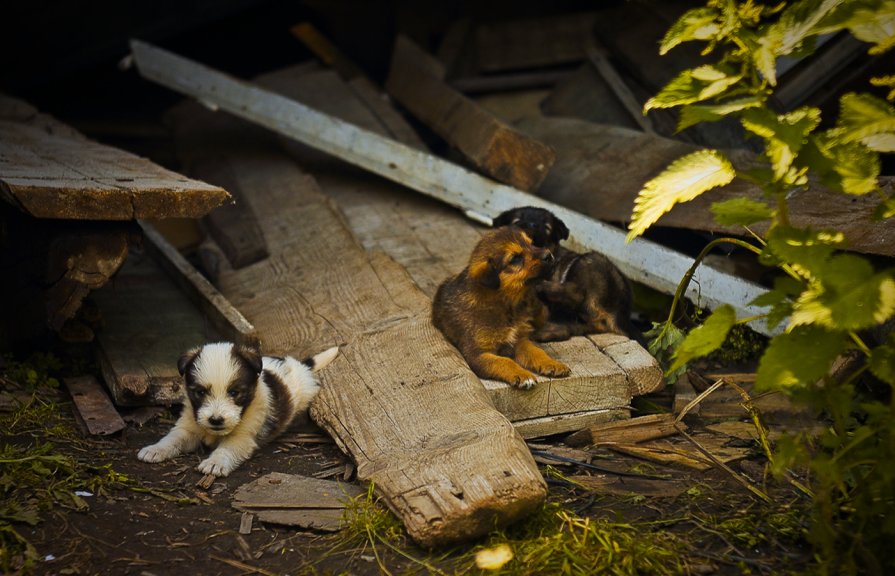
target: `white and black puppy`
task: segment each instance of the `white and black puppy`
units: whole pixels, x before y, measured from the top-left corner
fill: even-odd
[[[140,461],[159,462],[197,449],[201,444],[213,449],[212,454],[198,465],[197,471],[225,477],[251,456],[259,445],[284,431],[298,413],[306,411],[320,387],[314,373],[329,364],[339,354],[336,346],[302,361],[289,357],[263,357],[257,349],[225,342],[209,344],[190,350],[180,357],[177,368],[185,380],[187,396],[180,417],[170,432],[157,443],[143,448],[137,453]]]

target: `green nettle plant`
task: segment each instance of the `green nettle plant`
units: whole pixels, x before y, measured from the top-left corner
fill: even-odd
[[[870,79],[884,97],[850,92],[841,98],[838,118],[821,128],[821,110],[806,105],[780,114],[769,102],[777,82],[777,58],[806,56],[814,50],[818,36],[844,31],[869,44],[869,54],[882,54],[895,46],[895,0],[813,0],[773,3],[709,0],[705,6],[688,10],[666,33],[659,50],[663,54],[684,42],[705,41],[704,55],[718,54],[716,62],[683,71],[646,104],[644,109],[679,108],[679,131],[698,123],[733,117],[765,145],[757,166],[738,170],[721,151],[706,149],[681,157],[645,185],[636,202],[627,239],[640,235],[676,204],[690,200],[741,177],[764,191],[761,199],[743,197],[713,204],[713,215],[721,225],[742,225],[754,240],[716,239],[696,261],[694,268],[713,245],[727,240],[756,253],[761,262],[782,271],[774,287],[751,304],[767,310],[764,321],[781,332],[770,340],[758,364],[757,390],[782,390],[822,412],[832,424],[820,437],[791,437],[780,441],[771,457],[774,470],[782,476],[792,469],[808,470],[815,512],[808,535],[825,573],[895,573],[895,412],[895,333],[890,332],[882,344],[872,345],[866,334],[895,315],[895,269],[876,269],[868,259],[844,251],[848,240],[839,230],[798,227],[790,221],[787,196],[813,179],[832,194],[878,195],[877,219],[895,216],[895,198],[886,195],[879,185],[880,154],[895,152],[895,75]],[[653,327],[653,351],[674,347],[670,371],[721,347],[733,326],[756,318],[737,319],[733,307],[721,306],[685,337],[672,325],[673,311],[667,322]],[[861,368],[844,378],[833,378],[831,367],[838,356],[856,351],[865,358]],[[855,384],[870,375],[884,384],[884,393],[869,397]],[[749,225],[768,224],[764,235],[752,234]],[[678,291],[676,305],[692,270]]]

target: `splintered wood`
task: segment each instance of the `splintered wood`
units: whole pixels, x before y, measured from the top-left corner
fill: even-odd
[[[534,510],[545,498],[546,486],[530,453],[508,420],[493,408],[484,390],[458,353],[441,338],[429,320],[429,302],[398,265],[384,255],[368,255],[360,248],[327,198],[321,194],[313,180],[273,146],[252,145],[251,138],[218,138],[228,125],[239,134],[253,129],[233,120],[191,107],[174,116],[176,138],[197,138],[205,126],[211,139],[205,144],[216,149],[243,182],[252,183],[248,201],[264,227],[270,257],[248,268],[220,270],[219,288],[259,331],[265,353],[305,355],[338,343],[341,355],[321,373],[322,389],[311,409],[312,417],[356,463],[358,479],[373,482],[384,502],[403,520],[410,535],[424,546],[435,546],[483,535],[497,526],[513,522]],[[182,155],[195,148],[181,147]]]
[[[25,212],[39,218],[58,218],[84,220],[127,220],[138,218],[199,217],[225,202],[230,197],[224,189],[190,179],[162,168],[148,160],[88,139],[76,131],[43,115],[38,123],[31,122],[33,115],[22,114],[22,108],[0,105],[0,110],[18,110],[0,117],[0,197]]]

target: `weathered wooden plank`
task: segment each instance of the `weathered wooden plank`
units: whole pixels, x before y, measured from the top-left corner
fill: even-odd
[[[629,417],[629,409],[599,409],[580,412],[513,421],[513,425],[523,438],[529,439],[567,433],[573,430],[581,430],[593,425]]]
[[[565,438],[564,443],[570,446],[580,446],[600,444],[631,444],[677,434],[679,429],[675,427],[674,417],[672,414],[656,414],[627,419],[622,419],[595,424]],[[679,423],[676,425],[686,428],[685,424]]]
[[[141,74],[168,87],[204,100],[213,101],[222,109],[334,155],[344,160],[465,210],[491,217],[516,206],[530,204],[551,210],[568,225],[574,244],[581,248],[599,251],[607,256],[630,278],[667,293],[673,293],[692,262],[691,258],[641,238],[626,244],[623,232],[565,207],[525,194],[513,188],[495,183],[454,165],[315,111],[299,103],[232,78],[201,65],[145,43],[132,41],[132,50]],[[762,309],[748,304],[765,291],[761,288],[708,266],[700,266],[685,295],[712,309],[726,303],[733,305],[740,316],[753,317],[761,314]],[[758,331],[767,334],[773,333],[761,319],[749,323]]]
[[[355,236],[367,250],[382,250],[402,266],[430,299],[440,283],[467,265],[469,255],[483,229],[467,223],[456,213],[430,199],[413,194],[381,179],[340,169],[326,169],[327,161],[300,145],[287,145],[287,149],[305,168],[316,169],[322,190],[338,202]],[[632,351],[627,362],[620,365],[601,352],[599,346],[585,338],[577,338],[572,341],[546,345],[553,355],[572,366],[573,376],[554,381],[544,377],[536,390],[520,391],[500,382],[485,382],[485,387],[496,407],[511,420],[523,436],[561,433],[582,428],[594,420],[592,411],[627,407],[633,392],[644,393],[661,384],[661,371],[653,358],[643,351],[641,372],[633,362],[637,357]],[[385,132],[377,119],[357,106],[356,99],[341,82],[328,81],[318,73],[288,69],[258,78],[259,83],[276,88],[279,93],[310,105],[319,102],[325,111],[375,132]],[[604,347],[629,341],[625,338],[617,337],[601,342]],[[630,382],[624,366],[628,366],[632,377],[644,381]]]
[[[130,229],[126,225],[115,223],[90,223],[83,226],[63,226],[53,233],[47,256],[45,299],[48,325],[58,332],[68,320],[74,318],[86,296],[107,283],[123,264],[128,254]]]
[[[182,380],[177,368],[177,360],[182,353],[192,347],[220,337],[172,280],[148,254],[132,253],[111,282],[92,294],[102,314],[103,329],[97,332],[97,358],[104,379],[116,404],[120,406],[129,406],[149,404],[173,404],[182,401]]]
[[[497,180],[523,190],[536,190],[554,162],[554,154],[552,150],[501,121],[443,82],[444,72],[442,65],[432,56],[425,53],[404,35],[396,39],[386,90],[402,105],[464,155],[471,164]]]
[[[539,18],[490,23],[479,25],[474,33],[479,66],[483,71],[492,72],[569,64],[585,59],[586,48],[592,36],[596,12],[564,14]]]
[[[273,472],[239,487],[234,494],[232,506],[238,510],[249,511],[265,522],[325,531],[338,531],[342,526],[342,516],[348,501],[364,493],[364,490],[354,485],[302,476]]]
[[[106,435],[113,434],[125,428],[126,425],[100,384],[94,376],[81,376],[83,377],[64,378],[64,382],[71,396],[76,409],[80,417],[90,434],[97,435]]]
[[[625,373],[629,386],[629,393],[633,396],[652,393],[660,389],[665,383],[662,370],[657,360],[652,356],[638,343],[626,337],[615,334],[593,334],[586,337],[595,344],[601,352],[610,358]]]
[[[140,222],[147,248],[183,292],[198,308],[219,334],[227,340],[252,346],[259,344],[259,339],[254,327],[207,279],[151,225],[144,221]]]
[[[471,538],[523,517],[543,501],[546,487],[529,452],[509,421],[493,408],[481,386],[458,353],[440,335],[429,320],[428,301],[398,265],[384,255],[367,255],[357,244],[328,200],[319,191],[314,181],[285,156],[258,146],[252,153],[244,140],[233,139],[228,159],[233,170],[254,187],[248,199],[265,228],[271,257],[246,269],[220,271],[220,290],[257,327],[265,351],[303,355],[338,342],[341,355],[321,373],[322,388],[311,409],[312,417],[356,463],[358,479],[374,482],[379,495],[403,521],[410,535],[423,545],[432,546]],[[208,124],[242,123],[206,112],[202,116]],[[201,130],[202,119],[193,109],[185,130]],[[227,131],[220,127],[207,130],[213,136]],[[185,137],[175,123],[176,137]]]
[[[528,118],[520,123],[526,130],[557,149],[557,162],[538,192],[541,197],[595,218],[620,222],[629,221],[635,199],[644,182],[658,174],[674,160],[700,148],[693,145],[614,126],[603,126],[569,118]],[[832,193],[812,180],[808,186],[792,192],[787,198],[792,225],[819,229],[835,229],[844,232],[851,250],[895,257],[895,223],[889,220],[875,221],[871,217],[879,202],[875,195],[857,196]],[[741,227],[723,226],[716,223],[710,209],[712,203],[740,197],[761,201],[765,198],[759,188],[742,180],[736,180],[729,185],[709,192],[692,201],[677,206],[659,219],[656,225],[738,235],[745,233]],[[741,150],[730,153],[735,164],[745,166],[755,157],[747,151]],[[880,180],[884,194],[895,193],[895,178],[883,176]],[[766,231],[766,224],[759,223],[751,228],[760,233]]]
[[[385,129],[388,136],[407,145],[420,150],[429,150],[425,144],[415,131],[392,105],[385,94],[364,74],[362,70],[343,53],[324,35],[311,24],[304,22],[290,28],[290,32],[327,65],[333,67],[350,88],[376,118]]]
[[[223,203],[229,197],[225,190],[183,176],[162,168],[146,159],[63,131],[49,133],[37,126],[16,121],[0,120],[0,197],[31,215],[41,218],[58,218],[84,220],[128,220],[136,218],[199,217]]]

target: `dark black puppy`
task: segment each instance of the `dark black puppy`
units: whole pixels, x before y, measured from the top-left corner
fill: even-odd
[[[548,305],[550,322],[532,336],[537,341],[565,340],[572,336],[596,333],[614,333],[624,335],[644,343],[644,336],[630,321],[632,294],[629,281],[608,258],[596,252],[578,253],[560,246],[560,242],[569,237],[569,231],[565,224],[550,211],[535,207],[523,207],[506,211],[493,220],[493,226],[516,226],[527,233],[535,246],[547,248],[555,255],[555,265],[551,277],[535,286],[539,297]]]

